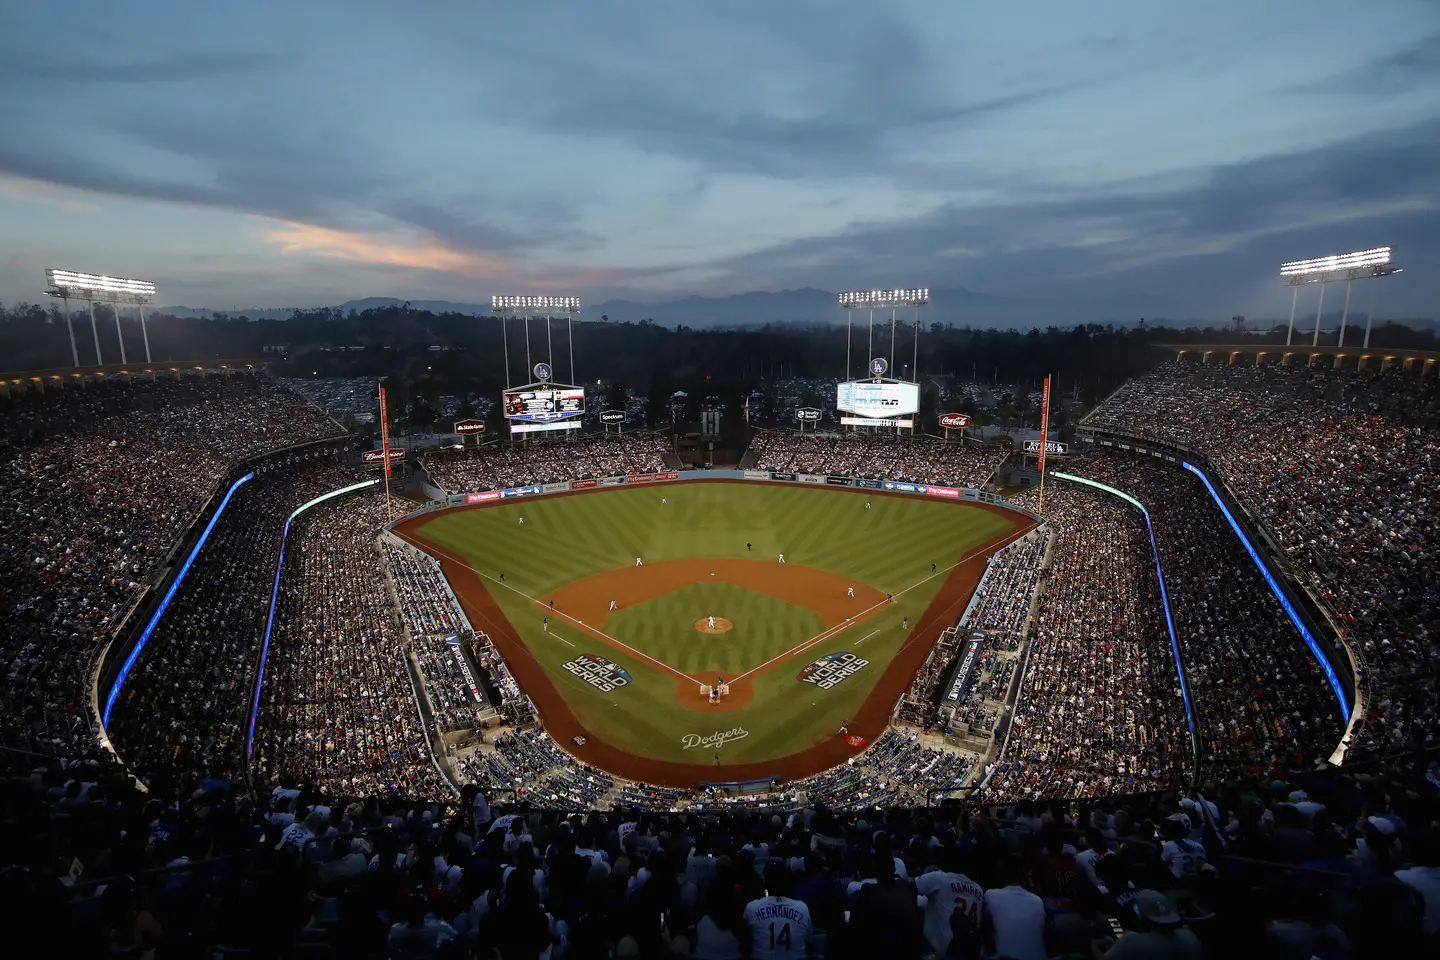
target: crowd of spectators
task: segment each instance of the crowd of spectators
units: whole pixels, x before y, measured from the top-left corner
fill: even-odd
[[[776,430],[757,433],[748,449],[757,454],[756,469],[836,475],[977,488],[983,485],[1006,456],[1006,450],[963,440],[944,440],[926,436],[903,436],[852,432],[840,434]]]
[[[163,781],[178,773],[205,771],[221,777],[240,777],[245,769],[245,744],[248,720],[272,596],[285,519],[300,504],[354,480],[354,472],[337,457],[306,458],[259,473],[236,490],[145,643],[137,650],[106,727],[115,749],[145,782]]]
[[[232,375],[91,380],[84,386],[0,398],[0,564],[0,609],[5,610],[5,629],[0,632],[0,698],[7,707],[0,722],[0,745],[34,752],[74,751],[96,743],[88,702],[88,674],[96,653],[139,596],[147,576],[166,557],[236,458],[343,432],[312,406],[262,376],[236,372]]]
[[[404,639],[386,578],[376,535],[388,516],[383,497],[372,489],[319,503],[295,519],[288,535],[255,732],[253,768],[259,783],[307,779],[330,795],[400,794],[436,798],[452,793],[435,764],[417,708]]]
[[[194,777],[168,792],[143,793],[116,768],[97,762],[47,762],[0,783],[0,816],[27,829],[11,832],[3,878],[15,936],[43,936],[46,951],[66,956],[643,957],[979,958],[1294,957],[1422,956],[1435,950],[1440,923],[1440,798],[1434,765],[1421,760],[1362,772],[1321,771],[1282,781],[1263,775],[1197,793],[1167,791],[1093,800],[838,812],[816,803],[791,812],[743,809],[569,814],[495,804],[471,787],[458,806],[377,796],[325,795],[299,782],[258,790],[222,777]]]
[[[1202,749],[1201,783],[1265,769],[1306,768],[1328,757],[1339,743],[1347,721],[1323,672],[1198,478],[1172,464],[1134,453],[1104,450],[1068,465],[1073,472],[1119,486],[1144,503],[1149,511],[1175,630],[1198,723]]]
[[[1440,698],[1434,669],[1440,600],[1440,556],[1433,504],[1440,481],[1440,391],[1436,379],[1297,366],[1173,363],[1130,382],[1089,417],[1086,424],[1185,445],[1205,456],[1242,504],[1272,534],[1312,593],[1331,609],[1363,661],[1370,695],[1368,724],[1351,748],[1393,750],[1434,743],[1440,731]]]
[[[1027,654],[1028,666],[1012,719],[1006,753],[993,769],[990,786],[1003,797],[1094,797],[1171,787],[1186,781],[1192,769],[1186,718],[1149,541],[1142,512],[1116,498],[1084,486],[1052,482],[1046,489],[1045,518],[1054,528],[1055,541]],[[1028,506],[1034,492],[1029,490],[1017,499]]]
[[[458,493],[502,489],[515,486],[640,473],[652,473],[667,469],[664,456],[671,449],[668,434],[659,431],[633,430],[614,435],[574,436],[556,440],[534,440],[522,443],[501,443],[475,448],[441,450],[427,454],[422,463],[434,484],[449,493]]]

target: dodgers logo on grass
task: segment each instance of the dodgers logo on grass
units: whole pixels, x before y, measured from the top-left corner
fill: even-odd
[[[707,736],[695,734],[688,734],[682,737],[683,750],[698,747],[712,747],[717,749],[729,742],[747,737],[749,732],[743,728],[737,727],[726,731],[719,731]]]
[[[632,678],[628,671],[614,663],[600,656],[589,654],[582,654],[574,660],[564,663],[563,668],[603,692],[608,692],[631,683]]]
[[[869,661],[848,652],[835,652],[811,663],[801,671],[797,678],[800,682],[812,683],[823,689],[830,689],[869,665]]]

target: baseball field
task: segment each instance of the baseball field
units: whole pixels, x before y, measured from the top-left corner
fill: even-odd
[[[474,627],[489,634],[556,739],[576,756],[616,775],[667,785],[805,776],[844,761],[881,733],[891,710],[942,631],[962,613],[991,553],[1030,529],[1029,518],[1000,508],[865,491],[739,481],[692,481],[610,489],[447,510],[404,521],[396,532],[436,557]],[[716,702],[704,689],[723,684],[728,692]]]

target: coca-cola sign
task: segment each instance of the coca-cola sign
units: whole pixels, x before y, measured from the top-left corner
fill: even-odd
[[[379,464],[383,462],[384,457],[384,453],[383,449],[374,449],[362,453],[362,462],[369,464]],[[392,463],[398,461],[403,460],[406,454],[405,449],[392,447],[389,450],[390,459]]]
[[[947,413],[939,416],[939,425],[944,428],[949,429],[956,429],[963,428],[969,425],[971,419],[970,415],[959,413]]]
[[[485,427],[485,421],[481,419],[465,419],[454,422],[454,433],[462,435],[474,435],[482,433]]]

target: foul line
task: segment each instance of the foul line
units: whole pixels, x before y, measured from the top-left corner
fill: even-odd
[[[570,622],[583,632],[590,633],[619,648],[684,680],[699,684],[703,681],[684,673],[657,659],[559,610],[550,608],[539,600],[501,580],[484,573],[445,550],[427,542],[424,547],[403,533],[399,533],[401,537],[422,551],[437,552],[480,577],[505,588],[523,597],[540,609]],[[560,640],[573,648],[575,644],[556,636]]]
[[[858,647],[861,644],[878,633],[880,632],[878,628],[877,629],[868,634],[860,640],[853,644]]]
[[[860,613],[783,652],[729,681],[734,684],[764,670],[774,664],[797,655],[854,626],[884,606],[935,578],[947,576],[956,568],[993,549],[987,544],[968,553],[955,562],[919,580],[884,600],[871,605]],[[699,684],[704,682],[685,673],[561,611],[550,608],[537,599],[500,580],[482,572],[428,541],[423,546],[397,530],[396,534],[424,552],[437,552],[480,577],[504,587],[525,598],[542,610],[554,613],[584,632],[592,634],[613,645],[684,680]],[[917,617],[916,634],[920,631],[922,624]],[[878,633],[878,629],[864,637],[860,642]],[[910,644],[908,639],[899,650],[905,649]],[[573,648],[574,645],[556,636]]]
[[[935,572],[919,580],[883,601],[878,602],[845,622],[832,627],[810,639],[799,644],[735,678],[732,682],[737,682],[759,672],[780,661],[797,655],[853,626],[879,609],[936,577],[948,576],[951,571],[979,555],[983,554],[990,548],[987,544],[967,554],[954,563]],[[917,617],[916,632],[922,626]]]

